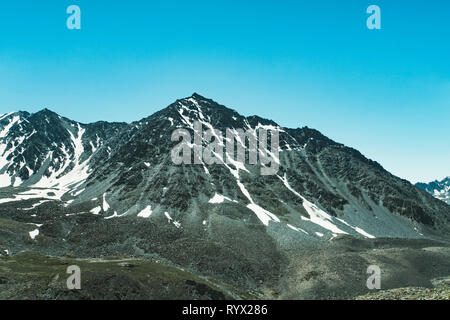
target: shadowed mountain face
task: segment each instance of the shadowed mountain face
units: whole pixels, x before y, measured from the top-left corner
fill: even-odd
[[[106,123],[81,124],[46,110],[33,114],[18,112],[0,116],[0,245],[12,253],[24,250],[37,250],[44,254],[61,255],[71,252],[78,256],[88,258],[111,255],[136,256],[163,261],[169,265],[182,266],[197,274],[211,276],[248,292],[249,288],[274,288],[282,283],[280,277],[291,264],[296,264],[303,249],[321,247],[348,236],[364,239],[385,238],[421,239],[427,237],[447,238],[450,228],[450,206],[404,180],[397,178],[355,150],[338,143],[307,127],[295,129],[283,128],[272,121],[253,116],[247,117],[194,93],[191,97],[179,100],[149,117],[133,123]],[[273,175],[261,175],[260,166],[233,161],[210,165],[205,163],[174,165],[170,152],[179,141],[171,141],[172,131],[185,128],[193,135],[194,121],[201,123],[204,131],[213,128],[225,134],[226,130],[242,130],[256,133],[263,129],[279,131],[279,170]],[[212,142],[203,136],[203,146]]]
[[[417,183],[416,186],[426,191],[431,194],[438,199],[442,200],[448,204],[450,204],[450,177],[445,177],[442,181],[438,181],[436,180],[432,182],[428,183]]]

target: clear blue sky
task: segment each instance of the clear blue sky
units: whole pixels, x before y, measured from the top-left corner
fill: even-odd
[[[334,1],[217,0],[199,1],[78,0],[34,1],[2,1],[0,8],[0,113],[16,110],[36,111],[45,107],[80,122],[107,121],[133,121],[149,115],[177,99],[197,92],[235,109],[245,115],[257,114],[289,127],[309,126],[318,129],[331,138],[357,149],[395,174],[411,181],[430,180],[450,175],[450,0]],[[66,27],[66,8],[72,4],[80,5],[82,13],[82,29],[69,31]],[[382,30],[367,30],[366,25],[366,8],[372,4],[380,5],[382,15]]]

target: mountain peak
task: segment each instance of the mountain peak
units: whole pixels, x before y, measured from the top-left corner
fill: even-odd
[[[58,114],[51,110],[45,107],[46,108],[41,109],[40,111],[36,112],[36,114],[51,115],[58,115]]]
[[[7,120],[16,116],[28,117],[29,113],[25,111],[14,111],[12,112],[7,113],[3,114],[0,114],[0,120]]]
[[[208,99],[203,96],[195,92],[191,95],[190,99],[191,98],[203,100]]]
[[[212,99],[205,97],[195,92],[189,97],[182,99],[179,100],[193,100],[198,103],[206,103],[211,105],[215,104],[219,105],[217,102]]]
[[[447,203],[448,204],[450,204],[450,177],[446,177],[440,181],[438,180],[437,179],[429,183],[417,183],[416,186],[420,188],[429,193],[435,197]]]
[[[53,111],[47,108],[45,108],[41,110],[35,113],[34,113],[30,116],[30,120],[33,119],[40,121],[44,121],[44,120],[49,123],[52,122],[52,123],[55,121],[60,121],[61,117],[60,115]]]

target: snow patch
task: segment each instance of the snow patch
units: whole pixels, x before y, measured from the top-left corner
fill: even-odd
[[[39,229],[35,229],[34,231],[29,232],[29,234],[30,238],[34,240],[39,234]]]
[[[148,206],[139,213],[138,214],[137,216],[139,217],[146,218],[150,217],[152,213],[151,206],[150,204],[149,206]]]
[[[292,188],[289,184],[287,180],[286,173],[282,179],[279,175],[278,178],[285,184],[286,188],[296,195],[301,198],[303,202],[303,206],[308,213],[311,218],[307,218],[302,216],[302,220],[309,221],[320,226],[325,229],[329,230],[333,233],[342,234],[348,234],[348,233],[340,229],[332,223],[333,219],[329,214],[322,210],[312,203],[307,200]]]
[[[124,214],[118,215],[117,211],[115,211],[114,214],[108,217],[105,217],[105,220],[108,220],[114,218],[118,218],[126,214],[126,211]]]
[[[34,209],[44,203],[51,201],[52,200],[44,200],[42,201],[41,201],[31,206],[33,207],[29,208],[25,208],[19,210],[28,211]]]
[[[6,126],[4,126],[2,131],[0,131],[0,138],[5,138],[11,128],[17,123],[20,123],[20,117],[18,116],[14,116],[9,122]]]
[[[168,220],[169,223],[173,223],[174,224],[176,228],[180,228],[181,227],[181,223],[177,221],[174,221],[171,216],[170,216],[168,212],[165,212],[164,214]]]
[[[107,212],[109,210],[110,206],[106,200],[106,194],[107,193],[103,194],[103,201],[102,208],[103,206],[103,211]]]
[[[166,212],[164,214],[168,220],[169,223],[173,220],[169,214],[170,213]]]
[[[91,211],[90,209],[90,213],[95,214],[93,215],[98,215],[101,211],[102,210],[100,206],[99,206],[95,208],[94,207]]]
[[[231,199],[222,195],[216,193],[213,198],[211,198],[208,202],[208,203],[215,204],[219,204],[224,202],[225,200],[232,201]]]
[[[302,232],[308,235],[309,235],[309,233],[305,231],[300,228],[295,227],[289,224],[287,224],[288,227],[293,230],[298,232]]]

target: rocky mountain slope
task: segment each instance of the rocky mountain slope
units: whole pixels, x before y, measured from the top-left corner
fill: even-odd
[[[442,279],[434,279],[432,282],[435,288],[426,288],[414,287],[400,288],[383,291],[375,293],[369,294],[355,298],[355,300],[450,300],[450,279],[446,278]]]
[[[426,191],[431,194],[438,199],[442,200],[448,204],[450,204],[450,177],[446,177],[441,181],[436,180],[432,182],[428,183],[417,183],[416,186]]]
[[[87,259],[111,256],[132,257],[159,261],[168,266],[185,269],[201,277],[211,277],[232,287],[234,291],[256,292],[263,297],[297,297],[303,286],[286,286],[286,279],[297,281],[304,278],[300,266],[312,250],[328,256],[348,237],[371,243],[380,238],[403,238],[413,242],[433,238],[440,242],[436,246],[445,247],[450,228],[450,206],[418,188],[384,170],[380,164],[366,158],[359,152],[334,141],[307,127],[292,129],[281,127],[272,121],[255,116],[247,117],[195,93],[190,97],[178,100],[166,108],[144,119],[131,123],[78,123],[46,110],[33,114],[18,112],[0,115],[0,247],[12,255],[22,251],[37,251],[44,255],[61,256],[69,253],[77,257]],[[174,165],[170,153],[177,143],[171,140],[173,130],[183,128],[192,133],[195,121],[201,123],[204,129],[213,128],[222,131],[244,129],[256,135],[261,129],[276,130],[280,133],[279,170],[273,175],[261,175],[261,164],[253,165],[233,159],[210,165],[205,163]],[[202,135],[201,140],[205,146],[212,141]],[[439,275],[447,276],[445,266]],[[305,297],[322,296],[317,292]],[[303,281],[314,281],[315,275]],[[365,293],[363,284],[359,293]]]

